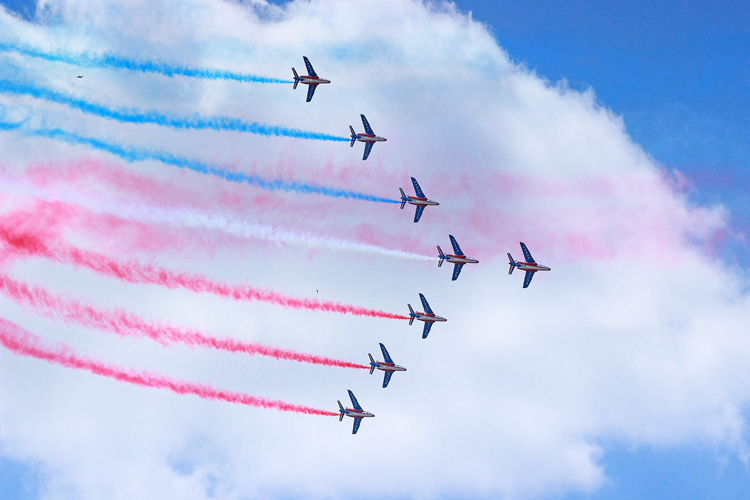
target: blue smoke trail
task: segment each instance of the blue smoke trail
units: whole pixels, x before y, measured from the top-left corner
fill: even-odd
[[[41,51],[27,46],[5,43],[0,43],[0,51],[8,52],[12,51],[27,56],[55,62],[60,62],[83,67],[128,69],[127,70],[161,74],[169,77],[180,76],[214,80],[231,80],[246,83],[280,83],[285,85],[294,81],[271,78],[248,74],[237,73],[219,70],[195,68],[170,64],[158,61],[138,61],[115,55],[105,54],[100,56],[85,54],[75,55],[55,54]]]
[[[133,110],[119,109],[112,109],[29,83],[16,82],[5,80],[0,80],[0,91],[17,95],[27,95],[65,105],[86,113],[127,123],[144,124],[148,123],[180,129],[211,129],[221,131],[228,131],[245,132],[267,136],[277,136],[316,140],[344,142],[348,142],[349,138],[276,126],[267,125],[254,122],[245,122],[238,119],[227,117],[203,117],[197,116],[190,118],[174,117],[152,111],[144,113]]]
[[[7,122],[0,122],[0,131],[6,131],[17,130],[21,128],[25,122],[19,122],[15,123]]]
[[[28,129],[23,131],[28,135],[43,137],[62,141],[76,145],[83,145],[112,154],[130,162],[153,160],[205,174],[219,177],[228,181],[247,184],[269,190],[277,190],[310,194],[319,194],[331,197],[352,199],[383,203],[399,204],[399,201],[384,198],[353,191],[298,182],[290,182],[279,180],[268,180],[259,176],[227,171],[193,159],[178,157],[166,152],[136,148],[130,148],[92,138],[85,137],[59,129]],[[0,122],[0,130],[12,130],[21,128],[22,123],[10,123]]]

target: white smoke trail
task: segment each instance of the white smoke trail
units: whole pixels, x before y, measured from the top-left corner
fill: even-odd
[[[187,209],[172,209],[146,204],[118,203],[111,200],[94,200],[89,197],[80,197],[57,190],[53,194],[48,190],[27,184],[19,185],[19,180],[4,178],[0,192],[17,195],[21,193],[48,201],[58,201],[78,205],[96,213],[104,213],[126,219],[144,223],[158,223],[184,227],[219,231],[242,238],[267,241],[279,244],[287,244],[317,249],[321,249],[417,261],[435,261],[434,257],[337,238],[318,236],[290,231],[269,225],[254,224],[249,222],[224,216]]]
[[[112,210],[112,214],[125,218],[147,223],[162,223],[202,229],[217,230],[229,234],[249,239],[264,240],[279,244],[288,244],[313,248],[349,252],[410,260],[434,261],[435,257],[426,256],[409,252],[336,238],[316,236],[305,233],[298,233],[268,225],[261,225],[217,215],[212,215],[197,211],[184,209],[178,210],[152,206],[125,205]]]

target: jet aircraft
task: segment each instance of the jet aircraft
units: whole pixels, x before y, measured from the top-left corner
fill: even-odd
[[[76,78],[80,79],[84,77],[82,75],[78,75],[77,74]]]
[[[414,177],[411,177],[416,196],[406,196],[402,188],[399,188],[401,195],[401,209],[403,209],[406,203],[408,203],[416,206],[416,211],[414,221],[415,224],[419,221],[426,206],[437,206],[440,204],[435,201],[427,199],[421,189],[417,181]]]
[[[294,68],[292,68],[294,76],[294,82],[293,89],[296,89],[298,84],[300,83],[309,85],[306,102],[310,102],[316,89],[319,84],[327,84],[331,83],[330,81],[319,77],[314,70],[309,60],[306,56],[303,56],[308,75],[299,76]]]
[[[421,321],[425,322],[422,338],[426,339],[434,322],[444,322],[448,319],[435,315],[430,307],[423,294],[419,293],[420,297],[425,312],[416,312],[416,314],[409,303],[408,305],[410,312],[409,326],[411,325],[415,319]]]
[[[367,412],[362,409],[352,391],[348,390],[350,398],[354,407],[353,409],[343,407],[340,401],[337,401],[339,406],[340,418],[339,420],[342,421],[345,415],[354,418],[352,434],[356,434],[361,424],[362,418],[370,417],[374,417],[374,414]]]
[[[388,139],[375,135],[370,125],[365,116],[361,113],[361,117],[365,131],[365,133],[359,134],[355,133],[353,127],[350,125],[351,138],[350,147],[353,147],[355,141],[365,142],[365,147],[363,157],[363,161],[367,159],[375,142],[384,142]]]
[[[370,353],[368,353],[370,360],[370,375],[376,369],[384,371],[384,378],[382,387],[386,388],[390,381],[392,374],[396,371],[406,371],[406,368],[394,364],[385,347],[382,343],[379,343],[385,361],[383,362],[375,361]]]
[[[526,262],[516,262],[512,257],[510,253],[507,253],[509,260],[509,274],[512,274],[516,267],[526,272],[524,280],[523,288],[527,288],[531,282],[535,272],[540,271],[548,271],[552,270],[548,267],[537,264],[533,258],[525,244],[521,241],[520,245]]]
[[[449,235],[455,254],[444,254],[439,246],[437,246],[439,254],[439,259],[438,267],[442,267],[443,261],[447,260],[450,263],[455,263],[452,279],[454,282],[458,277],[464,264],[474,263],[478,263],[478,260],[467,257],[461,250],[455,238],[451,235]]]

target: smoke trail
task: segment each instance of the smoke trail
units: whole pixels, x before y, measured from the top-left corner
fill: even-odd
[[[120,381],[144,387],[166,389],[178,394],[191,394],[205,399],[226,401],[231,403],[282,411],[325,416],[338,416],[338,413],[235,392],[216,389],[208,385],[176,380],[148,372],[141,372],[110,365],[77,355],[67,346],[60,344],[53,346],[44,345],[41,338],[0,317],[0,344],[15,354],[43,360],[69,368],[82,370]]]
[[[12,249],[26,254],[51,259],[61,263],[84,267],[98,273],[132,283],[161,285],[171,289],[180,288],[200,293],[209,293],[217,296],[236,300],[265,302],[291,309],[302,309],[381,318],[408,320],[410,317],[377,310],[329,301],[320,301],[316,299],[301,299],[287,296],[271,290],[258,289],[241,285],[231,285],[210,281],[205,276],[175,272],[163,268],[132,262],[123,263],[100,254],[56,243],[54,248],[46,244],[41,238],[29,233],[18,234],[6,227],[0,227],[0,236]]]
[[[100,55],[82,54],[76,55],[45,52],[31,47],[16,44],[0,43],[0,51],[8,52],[12,51],[27,56],[42,59],[53,62],[61,62],[82,67],[97,68],[111,68],[160,74],[171,77],[180,76],[212,80],[230,80],[245,83],[278,83],[285,84],[294,82],[290,80],[278,79],[249,74],[237,73],[215,69],[197,68],[172,64],[160,61],[138,61],[120,56],[106,53]]]
[[[8,131],[17,130],[21,128],[23,126],[25,122],[0,122],[0,130],[4,131]]]
[[[139,207],[134,205],[123,205],[119,204],[107,209],[108,212],[119,217],[146,223],[159,223],[178,224],[189,227],[221,231],[225,233],[249,239],[257,239],[280,243],[284,243],[306,247],[357,253],[410,260],[425,261],[436,261],[434,257],[419,254],[336,238],[321,237],[303,233],[297,233],[267,225],[250,224],[244,221],[216,215],[211,215],[193,210],[172,210],[154,206]]]
[[[151,160],[204,174],[218,177],[228,181],[255,186],[265,190],[295,192],[306,194],[318,194],[335,198],[353,199],[381,203],[399,204],[399,201],[353,191],[299,182],[290,182],[274,179],[265,179],[260,176],[228,171],[194,159],[175,156],[167,152],[137,148],[131,148],[79,135],[59,129],[27,129],[25,133],[32,135],[63,141],[75,145],[84,145],[119,157],[129,162],[147,161]],[[0,122],[0,130],[10,130],[17,129],[22,125],[18,124]]]
[[[29,95],[38,99],[42,99],[69,106],[82,112],[126,123],[145,124],[153,124],[180,129],[188,129],[244,132],[266,136],[275,136],[327,141],[348,142],[350,138],[263,124],[255,122],[246,122],[239,119],[228,117],[177,117],[159,113],[155,111],[139,112],[135,110],[115,109],[80,99],[29,83],[14,82],[7,80],[0,80],[0,92],[10,93],[16,95]]]
[[[170,209],[148,204],[113,203],[108,197],[106,201],[94,200],[89,196],[85,196],[56,193],[52,197],[45,189],[33,187],[0,174],[0,193],[22,194],[46,201],[55,201],[78,205],[94,213],[110,215],[122,219],[148,224],[166,224],[191,228],[220,231],[230,235],[248,239],[264,240],[275,243],[282,243],[312,248],[347,252],[409,260],[424,261],[436,261],[434,257],[337,238],[316,236],[305,233],[297,233],[269,225],[252,224],[243,220],[230,218],[223,215],[213,215],[190,209]]]
[[[38,312],[50,317],[61,317],[66,321],[101,330],[111,331],[122,336],[148,337],[164,345],[179,343],[187,345],[247,354],[267,356],[280,359],[336,367],[363,369],[370,368],[364,365],[267,346],[259,343],[212,337],[195,330],[181,328],[149,322],[131,313],[119,310],[113,311],[100,310],[71,299],[65,299],[38,287],[32,287],[0,274],[0,292],[22,305],[31,306]]]

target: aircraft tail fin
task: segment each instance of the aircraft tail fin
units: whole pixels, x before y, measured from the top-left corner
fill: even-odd
[[[340,409],[340,416],[339,421],[342,421],[344,416],[344,409],[340,401],[337,401],[338,405]]]
[[[353,127],[351,125],[349,126],[351,134],[351,138],[350,147],[353,147],[357,137],[357,135],[354,131]]]
[[[509,275],[512,274],[516,266],[516,263],[509,252],[507,255],[509,259],[509,267],[510,265],[509,271]]]
[[[411,315],[415,314],[414,313],[414,311],[411,305],[409,304],[407,304]],[[411,326],[414,320],[414,316],[410,316],[409,323]]]
[[[370,370],[371,376],[375,368],[375,362],[371,354],[369,352],[368,355],[371,363]]]
[[[441,267],[443,263],[443,262],[446,258],[445,254],[442,251],[439,245],[437,248],[439,255],[439,260],[438,267]]]
[[[401,209],[403,209],[408,199],[405,194],[402,188],[399,188],[401,195]]]
[[[292,67],[292,69],[294,76],[294,80],[293,89],[296,89],[299,82],[299,77],[294,67]]]

